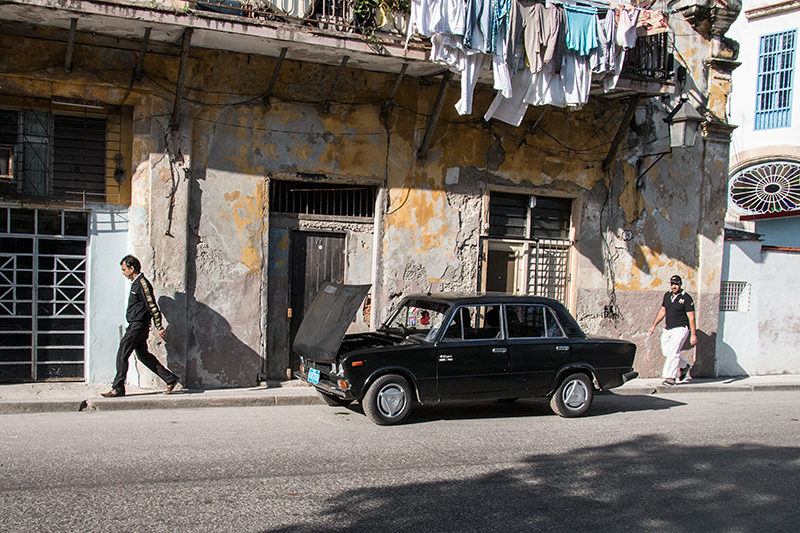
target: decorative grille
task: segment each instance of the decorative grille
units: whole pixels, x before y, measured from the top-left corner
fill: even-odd
[[[791,100],[797,30],[791,30],[761,37],[759,48],[759,61],[757,83],[757,95],[755,125],[756,130],[791,127]]]
[[[752,166],[735,174],[731,181],[730,192],[731,200],[736,206],[754,213],[769,213],[800,209],[800,163],[783,161],[767,163]]]
[[[729,281],[721,283],[720,306],[720,311],[749,311],[750,289],[750,284],[747,282]]]

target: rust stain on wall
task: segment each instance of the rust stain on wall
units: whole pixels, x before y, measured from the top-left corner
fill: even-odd
[[[226,192],[223,196],[229,207],[229,213],[220,213],[219,217],[231,219],[234,223],[240,236],[244,237],[245,241],[239,260],[247,269],[248,274],[256,273],[261,270],[261,240],[263,233],[263,210],[266,199],[265,183],[261,182],[256,185],[256,192],[252,195],[242,194],[241,191]]]

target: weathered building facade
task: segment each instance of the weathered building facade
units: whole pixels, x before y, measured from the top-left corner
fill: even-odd
[[[713,373],[730,133],[724,109],[737,51],[723,35],[739,8],[695,1],[668,6],[670,62],[644,76],[623,75],[615,92],[594,94],[580,110],[531,106],[519,127],[480,118],[495,96],[490,84],[478,83],[471,116],[455,113],[456,83],[442,66],[428,60],[429,42],[415,39],[406,50],[401,36],[377,33],[369,37],[323,25],[296,24],[294,19],[201,11],[192,3],[11,0],[0,5],[0,115],[9,133],[0,140],[16,168],[3,182],[0,233],[4,278],[2,334],[13,340],[1,361],[4,381],[39,379],[111,380],[127,293],[117,264],[124,253],[137,254],[153,282],[169,328],[166,344],[154,344],[155,352],[191,387],[248,386],[264,379],[285,379],[292,369],[291,340],[305,307],[322,280],[373,284],[370,296],[354,328],[376,327],[399,296],[410,292],[503,290],[535,293],[562,299],[589,333],[630,339],[638,344],[637,370],[644,375],[658,375],[662,362],[657,338],[645,336],[671,274],[680,274],[699,307],[696,376]],[[668,116],[683,96],[704,115],[700,137],[692,147],[670,147]],[[146,387],[155,380],[145,372],[137,378]]]

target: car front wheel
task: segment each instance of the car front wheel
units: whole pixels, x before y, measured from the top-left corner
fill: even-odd
[[[577,373],[571,375],[564,379],[552,397],[550,404],[553,411],[561,417],[576,417],[585,413],[591,405],[593,398],[593,386],[588,376],[581,373]]]
[[[380,377],[370,386],[362,402],[362,406],[366,415],[370,420],[379,425],[389,425],[398,424],[405,420],[410,412],[412,399],[411,389],[407,380],[401,376],[390,374]]]

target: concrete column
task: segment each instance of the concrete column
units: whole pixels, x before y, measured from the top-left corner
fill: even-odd
[[[164,316],[168,336],[164,341],[151,332],[150,350],[183,381],[186,376],[188,328],[187,286],[188,277],[187,262],[187,229],[190,183],[189,179],[191,127],[189,121],[185,121],[179,130],[172,131],[166,122],[150,117],[149,132],[146,145],[151,151],[133,155],[144,160],[137,170],[132,184],[131,227],[129,240],[131,250],[142,262],[143,272],[153,284],[156,298]],[[163,382],[137,362],[138,385],[145,388],[161,388]],[[140,117],[143,122],[149,119]]]

